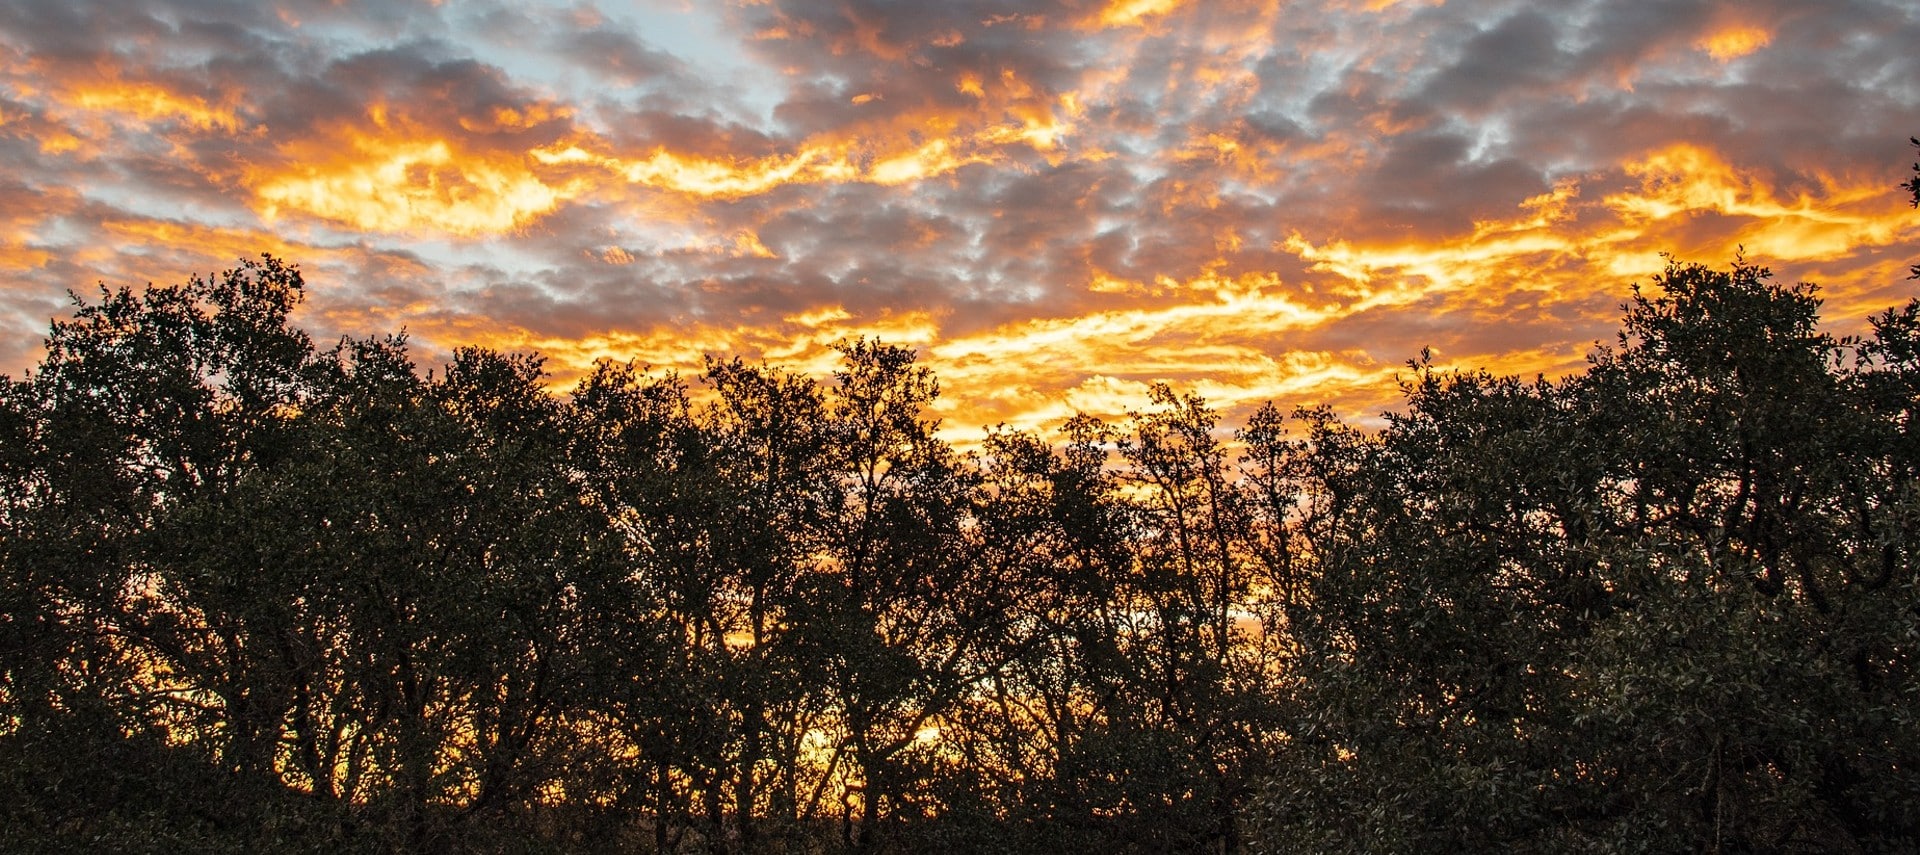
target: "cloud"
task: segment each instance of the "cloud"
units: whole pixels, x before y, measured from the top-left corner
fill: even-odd
[[[1659,270],[1665,253],[1716,264],[1741,251],[1787,278],[1815,278],[1843,324],[1913,293],[1904,270],[1920,253],[1920,222],[1897,190],[1920,100],[1920,11],[1869,0],[1650,3],[1592,0],[1549,15],[1510,2],[991,0],[906,4],[868,0],[753,0],[728,4],[462,3],[21,0],[0,7],[0,323],[0,370],[18,373],[66,288],[174,280],[268,250],[304,264],[313,295],[302,319],[329,335],[406,328],[429,356],[468,343],[545,351],[561,384],[604,356],[693,371],[710,351],[827,367],[838,338],[870,334],[917,346],[944,378],[941,411],[958,436],[992,422],[1039,426],[1081,408],[1111,416],[1140,405],[1155,380],[1198,390],[1235,413],[1271,397],[1365,412],[1392,402],[1396,367],[1427,345],[1449,364],[1523,373],[1576,371],[1591,343],[1609,336],[1628,285]]]

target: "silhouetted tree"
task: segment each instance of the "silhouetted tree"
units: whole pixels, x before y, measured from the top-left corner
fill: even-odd
[[[1918,831],[1894,804],[1912,790],[1916,719],[1900,693],[1913,691],[1913,559],[1907,536],[1915,484],[1893,412],[1902,339],[1901,314],[1884,315],[1849,366],[1845,345],[1819,332],[1812,288],[1772,284],[1764,270],[1738,262],[1727,272],[1675,263],[1629,306],[1619,348],[1597,352],[1588,374],[1554,384],[1441,372],[1416,364],[1407,413],[1391,415],[1385,431],[1356,445],[1341,428],[1315,421],[1300,455],[1329,458],[1306,484],[1333,519],[1302,519],[1312,567],[1290,622],[1299,651],[1293,736],[1256,813],[1266,851],[1429,851],[1439,849],[1904,850]]]
[[[829,378],[714,357],[692,382],[607,361],[557,396],[539,358],[467,347],[433,372],[416,367],[404,336],[346,339],[322,351],[289,322],[305,288],[296,268],[266,256],[209,279],[83,299],[50,330],[42,364],[0,389],[0,850],[37,851],[586,852],[1909,851],[1920,841],[1919,687],[1920,299],[1871,317],[1871,333],[1839,340],[1821,330],[1814,287],[1781,285],[1743,259],[1724,270],[1674,262],[1626,306],[1621,335],[1574,378],[1531,381],[1410,363],[1402,404],[1377,431],[1345,424],[1325,408],[1260,407],[1235,431],[1200,397],[1155,385],[1143,410],[1111,423],[1080,414],[1051,436],[999,428],[964,455],[940,437],[935,376],[906,348],[849,340]]]

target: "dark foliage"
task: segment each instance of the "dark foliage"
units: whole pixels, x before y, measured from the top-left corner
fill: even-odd
[[[1912,706],[1920,581],[1914,570],[1917,470],[1911,420],[1919,389],[1911,349],[1915,303],[1876,318],[1874,338],[1841,343],[1819,332],[1812,288],[1776,286],[1760,269],[1738,263],[1728,272],[1676,264],[1629,305],[1619,347],[1597,353],[1587,374],[1556,383],[1441,373],[1417,364],[1406,411],[1363,441],[1330,427],[1311,436],[1304,456],[1324,459],[1306,488],[1323,503],[1305,526],[1313,540],[1306,593],[1292,612],[1299,717],[1254,814],[1267,851],[1910,851],[1920,834],[1906,806],[1920,789],[1920,721]]]
[[[1621,336],[1582,375],[1551,383],[1410,366],[1403,409],[1369,433],[1317,410],[1262,409],[1230,436],[1203,400],[1162,387],[1128,420],[1072,419],[1053,439],[1003,429],[967,455],[950,449],[927,414],[939,386],[908,350],[855,340],[826,380],[718,359],[694,382],[606,363],[565,396],[549,393],[539,359],[470,349],[423,375],[400,336],[317,347],[287,321],[304,288],[297,269],[269,257],[214,278],[85,300],[51,329],[42,365],[0,392],[0,850],[59,852],[943,852],[1914,851],[1920,790],[1920,543],[1920,300],[1875,316],[1871,336],[1836,340],[1820,330],[1813,287],[1777,285],[1758,267],[1673,265],[1627,305]]]
[[[1911,194],[1911,204],[1916,207],[1920,207],[1920,162],[1916,162],[1913,167],[1915,175],[1902,187]],[[1920,264],[1916,264],[1911,269],[1913,278],[1920,278]],[[1910,138],[1910,142],[1917,148],[1920,148],[1920,138]]]

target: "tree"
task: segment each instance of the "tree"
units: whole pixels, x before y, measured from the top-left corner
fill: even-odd
[[[1913,690],[1912,556],[1906,538],[1914,483],[1896,415],[1904,314],[1881,316],[1873,341],[1842,343],[1820,332],[1812,287],[1776,285],[1763,269],[1737,262],[1726,272],[1675,263],[1628,306],[1619,348],[1599,351],[1586,375],[1554,383],[1439,372],[1417,363],[1407,405],[1376,438],[1354,445],[1340,429],[1314,421],[1297,460],[1312,507],[1328,507],[1332,519],[1301,518],[1310,564],[1305,595],[1288,615],[1300,652],[1293,736],[1257,811],[1262,848],[1272,851],[1425,851],[1433,849],[1795,849],[1897,851],[1912,846],[1917,830],[1888,799],[1913,791],[1910,766],[1920,735],[1901,693]]]
[[[20,381],[0,378],[0,608],[0,849],[153,851],[952,851],[1913,850],[1920,833],[1908,803],[1920,787],[1920,582],[1913,531],[1920,531],[1920,299],[1872,317],[1870,334],[1838,340],[1820,329],[1818,293],[1739,260],[1724,271],[1675,262],[1626,306],[1620,337],[1575,378],[1526,380],[1410,362],[1403,407],[1366,431],[1321,410],[1263,407],[1231,434],[1204,400],[1161,385],[1123,422],[1075,416],[1053,437],[999,428],[973,454],[956,454],[930,413],[940,388],[910,349],[848,341],[830,379],[713,358],[697,383],[604,362],[566,397],[552,394],[539,357],[462,348],[438,371],[420,371],[403,336],[346,340],[320,351],[289,321],[303,288],[297,269],[270,258],[178,286],[104,293],[52,327],[43,364]]]
[[[297,269],[268,258],[180,286],[111,292],[54,325],[41,370],[9,388],[4,426],[22,440],[8,455],[8,576],[29,620],[20,643],[45,658],[8,674],[9,708],[25,735],[67,732],[93,743],[119,733],[146,735],[156,770],[191,755],[207,765],[196,789],[227,830],[206,845],[283,848],[302,844],[273,836],[289,822],[320,825],[306,843],[332,849],[358,814],[381,830],[360,840],[437,848],[474,827],[461,816],[503,816],[559,776],[568,744],[557,731],[591,639],[572,594],[607,574],[605,522],[579,502],[562,454],[560,410],[540,385],[539,361],[464,350],[439,380],[417,376],[400,339],[346,343],[322,355],[287,320],[303,288]]]
[[[1084,415],[1068,422],[1057,445],[1033,434],[1003,430],[991,433],[977,462],[983,480],[974,536],[982,573],[1004,580],[1002,633],[997,646],[998,666],[986,672],[976,690],[946,717],[941,743],[964,760],[973,798],[973,849],[1088,851],[1121,843],[1136,825],[1101,817],[1128,808],[1112,791],[1128,762],[1103,758],[1137,748],[1109,738],[1108,718],[1130,700],[1123,693],[1120,646],[1125,607],[1119,595],[1132,565],[1130,510],[1120,495],[1120,482],[1107,465],[1112,430]]]
[[[195,655],[175,643],[194,634],[181,627],[199,620],[195,603],[177,595],[187,580],[169,561],[179,518],[235,488],[254,467],[285,459],[292,448],[285,418],[301,401],[300,375],[312,350],[305,336],[285,324],[303,289],[297,269],[265,256],[217,276],[139,292],[102,290],[97,303],[75,296],[75,315],[51,326],[42,365],[20,382],[5,382],[5,534],[0,552],[8,594],[5,704],[9,786],[23,821],[10,824],[10,843],[37,849],[113,841],[116,848],[231,848],[253,830],[315,818],[260,781],[270,780],[275,699],[264,684],[265,662]],[[245,630],[199,621],[201,639],[238,639]]]
[[[829,765],[844,760],[843,795],[846,842],[861,849],[888,845],[905,824],[930,818],[935,810],[927,787],[944,717],[999,665],[996,644],[1003,624],[1008,581],[981,571],[969,531],[977,480],[936,434],[937,422],[925,413],[939,391],[930,371],[916,365],[912,350],[862,340],[842,344],[843,365],[826,397],[836,503],[816,569],[806,579],[794,620],[826,673],[826,688],[837,713]]]
[[[227,720],[216,736],[203,706],[168,679],[186,652],[168,642],[198,606],[175,595],[183,581],[166,573],[167,522],[173,514],[229,490],[253,466],[272,463],[288,452],[284,415],[299,405],[298,379],[312,348],[304,335],[285,326],[288,314],[301,297],[299,272],[268,256],[212,279],[193,278],[183,286],[107,292],[93,305],[76,298],[75,318],[53,324],[41,369],[26,381],[38,411],[33,482],[43,490],[32,514],[57,528],[28,541],[55,552],[24,555],[23,570],[41,596],[42,625],[61,636],[73,658],[61,669],[69,678],[92,684],[81,690],[129,716],[128,726],[164,723],[211,740],[228,767],[243,775],[263,774],[270,766],[274,700],[253,691],[250,664],[234,660],[215,667],[225,676],[217,700]]]
[[[1910,204],[1914,207],[1920,208],[1920,162],[1916,162],[1913,167],[1915,175],[1901,186],[1911,194],[1911,200]],[[1912,268],[1912,278],[1920,278],[1920,264],[1916,264]],[[1920,149],[1920,138],[1910,138],[1911,143]]]

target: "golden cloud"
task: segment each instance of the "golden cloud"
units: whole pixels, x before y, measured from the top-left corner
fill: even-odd
[[[563,199],[578,195],[583,185],[578,181],[550,184],[534,173],[526,159],[462,153],[447,139],[411,139],[350,132],[336,145],[301,144],[283,149],[293,164],[266,174],[250,176],[264,216],[273,220],[289,209],[369,231],[393,233],[438,232],[461,236],[507,232],[555,209]]]
[[[1704,35],[1694,43],[1695,47],[1705,52],[1715,60],[1724,63],[1749,55],[1771,43],[1772,34],[1765,29],[1756,26],[1735,24]]]
[[[1836,257],[1862,247],[1885,246],[1908,238],[1919,221],[1899,204],[1898,195],[1878,182],[1848,182],[1827,175],[1816,176],[1819,187],[1795,192],[1791,199],[1782,199],[1765,177],[1753,171],[1737,169],[1712,150],[1684,142],[1664,148],[1623,166],[1626,174],[1640,180],[1640,188],[1605,196],[1604,205],[1618,213],[1623,224],[1644,234],[1654,232],[1662,221],[1710,213],[1746,221],[1728,235],[1725,251],[1741,245],[1756,256],[1784,261],[1816,260]]]
[[[752,353],[798,370],[824,374],[836,364],[833,342],[862,335],[919,347],[948,392],[937,407],[955,441],[969,445],[988,422],[1040,429],[1081,410],[1112,418],[1142,404],[1148,383],[1165,380],[1198,391],[1228,412],[1267,400],[1333,403],[1354,417],[1392,402],[1397,361],[1362,351],[1313,345],[1319,334],[1362,312],[1441,312],[1455,320],[1432,334],[1448,341],[1478,327],[1498,330],[1516,305],[1533,314],[1567,302],[1588,327],[1567,327],[1559,340],[1529,343],[1485,333],[1478,344],[1447,345],[1440,364],[1518,374],[1576,372],[1592,339],[1577,330],[1606,328],[1614,300],[1591,301],[1596,283],[1614,285],[1623,296],[1628,280],[1661,270],[1674,222],[1703,214],[1735,219],[1716,233],[1728,255],[1740,241],[1756,259],[1809,260],[1912,239],[1920,223],[1888,189],[1820,175],[1789,195],[1764,173],[1732,167],[1718,152],[1690,143],[1654,149],[1613,172],[1563,178],[1547,191],[1516,202],[1510,216],[1486,219],[1457,235],[1413,235],[1390,241],[1291,235],[1270,247],[1301,259],[1317,277],[1290,283],[1273,271],[1236,270],[1230,259],[1250,249],[1231,224],[1215,235],[1216,258],[1195,275],[1134,277],[1088,265],[1082,283],[1088,293],[1128,300],[1136,305],[1008,322],[977,332],[955,336],[937,311],[912,311],[859,317],[842,304],[796,311],[766,326],[682,325],[643,333],[611,329],[578,338],[554,337],[484,319],[424,329],[436,337],[547,353],[563,385],[606,356],[696,373],[706,353]],[[807,170],[840,163],[848,180],[907,180],[953,168],[954,148],[942,138],[857,169],[853,160],[814,154],[799,169],[777,159],[756,164],[785,180],[820,179]],[[752,162],[713,172],[707,191],[760,185]],[[708,250],[760,256],[757,236],[743,232],[714,240]],[[1189,187],[1171,213],[1205,207],[1209,193]],[[1617,188],[1594,198],[1582,197],[1583,184]],[[1409,356],[1429,341],[1396,341]],[[1212,152],[1235,150],[1226,140],[1206,140]],[[606,250],[607,262],[631,256]]]
[[[202,131],[218,130],[234,133],[241,129],[243,122],[232,108],[211,103],[202,97],[176,92],[155,83],[112,81],[107,83],[82,85],[67,94],[66,101],[73,107],[96,113],[110,113],[122,120],[129,119],[143,123],[178,122]]]
[[[1093,23],[1102,28],[1140,26],[1151,19],[1164,16],[1182,5],[1183,0],[1113,0],[1101,8],[1091,19]]]
[[[970,165],[1002,162],[1007,147],[1019,146],[1042,153],[1054,151],[1073,130],[1071,118],[1078,106],[1064,98],[1055,109],[1032,108],[1013,112],[1005,121],[929,138],[926,132],[954,122],[938,116],[913,116],[899,122],[909,132],[856,139],[825,137],[801,145],[792,153],[748,158],[683,154],[661,147],[641,156],[624,155],[609,141],[589,137],[535,149],[528,154],[535,163],[553,167],[591,168],[616,177],[629,184],[705,199],[734,199],[764,194],[786,186],[865,182],[893,187],[943,176]]]

